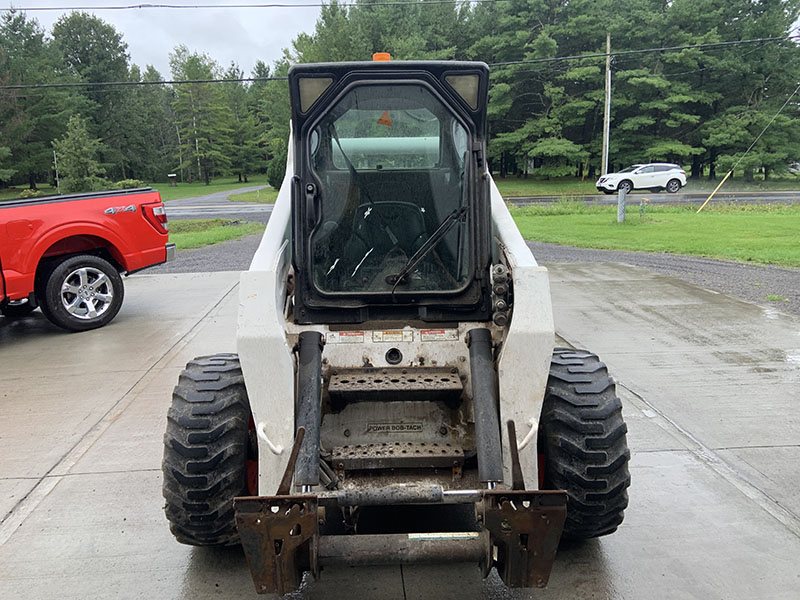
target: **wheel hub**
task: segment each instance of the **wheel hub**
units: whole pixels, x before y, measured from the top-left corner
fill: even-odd
[[[114,291],[109,279],[101,270],[91,267],[81,267],[73,271],[66,276],[62,285],[61,294],[62,304],[66,311],[76,318],[84,320],[96,319],[107,311],[111,306],[114,295]]]

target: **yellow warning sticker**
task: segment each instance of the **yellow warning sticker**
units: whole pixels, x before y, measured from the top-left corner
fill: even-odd
[[[372,331],[372,342],[409,342],[413,341],[413,331],[407,330],[385,330],[381,331]]]

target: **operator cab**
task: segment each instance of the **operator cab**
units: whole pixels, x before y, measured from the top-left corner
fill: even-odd
[[[485,173],[485,133],[488,69],[484,63],[420,62],[369,62],[299,65],[289,71],[290,91],[292,95],[295,169],[292,204],[296,323],[359,323],[375,319],[435,321],[489,320],[490,216],[488,182]]]

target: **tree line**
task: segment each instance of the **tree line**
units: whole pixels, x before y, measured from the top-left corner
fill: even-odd
[[[335,1],[323,7],[313,32],[300,34],[271,66],[259,60],[250,76],[261,79],[285,76],[291,63],[366,60],[376,51],[389,51],[395,59],[482,60],[492,65],[489,112],[490,167],[501,174],[534,174],[544,177],[571,175],[595,177],[600,167],[604,101],[605,57],[550,61],[545,59],[605,53],[606,34],[611,34],[612,52],[778,37],[784,40],[656,52],[626,53],[613,57],[612,72],[610,167],[649,161],[677,162],[690,168],[692,177],[715,177],[730,169],[800,83],[800,45],[788,35],[800,12],[800,0],[511,0],[493,3],[426,4],[411,0],[399,5],[342,5]],[[49,33],[23,12],[6,11],[0,20],[0,85],[61,83],[142,82],[149,85],[14,89],[0,90],[0,182],[32,187],[54,178],[54,149],[66,189],[89,189],[120,180],[163,181],[173,172],[183,181],[206,181],[221,175],[236,175],[242,182],[255,173],[266,173],[271,184],[279,184],[284,171],[290,114],[285,80],[150,85],[165,79],[154,67],[132,65],[122,34],[94,15],[76,11],[60,18]],[[738,167],[736,176],[769,178],[800,158],[800,102],[794,97]],[[209,55],[179,45],[169,56],[171,80],[242,79],[245,75],[236,63],[223,68]]]

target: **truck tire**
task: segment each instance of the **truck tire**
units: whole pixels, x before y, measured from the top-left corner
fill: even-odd
[[[563,536],[568,539],[585,539],[610,534],[621,524],[628,501],[627,489],[631,483],[628,465],[630,456],[626,439],[627,428],[622,415],[622,404],[615,391],[615,383],[609,375],[605,364],[595,355],[583,350],[556,349],[552,359],[539,434],[540,465],[543,469],[542,489],[564,489],[568,494],[567,513]]]
[[[238,356],[232,353],[194,358],[181,373],[174,389],[164,438],[163,477],[163,495],[166,500],[165,511],[172,532],[179,542],[196,546],[231,545],[239,543],[232,502],[235,497],[255,494],[257,490],[252,489],[256,482],[252,477],[252,455],[257,453],[249,404]]]
[[[121,308],[124,295],[124,288],[121,276],[115,267],[108,261],[95,255],[83,254],[69,256],[51,264],[43,273],[37,295],[43,313],[54,324],[67,330],[75,332],[90,330],[104,326],[114,318]]]
[[[26,300],[27,301],[10,302],[3,306],[0,306],[0,311],[6,318],[21,318],[26,316],[35,310],[36,306],[32,303]]]

